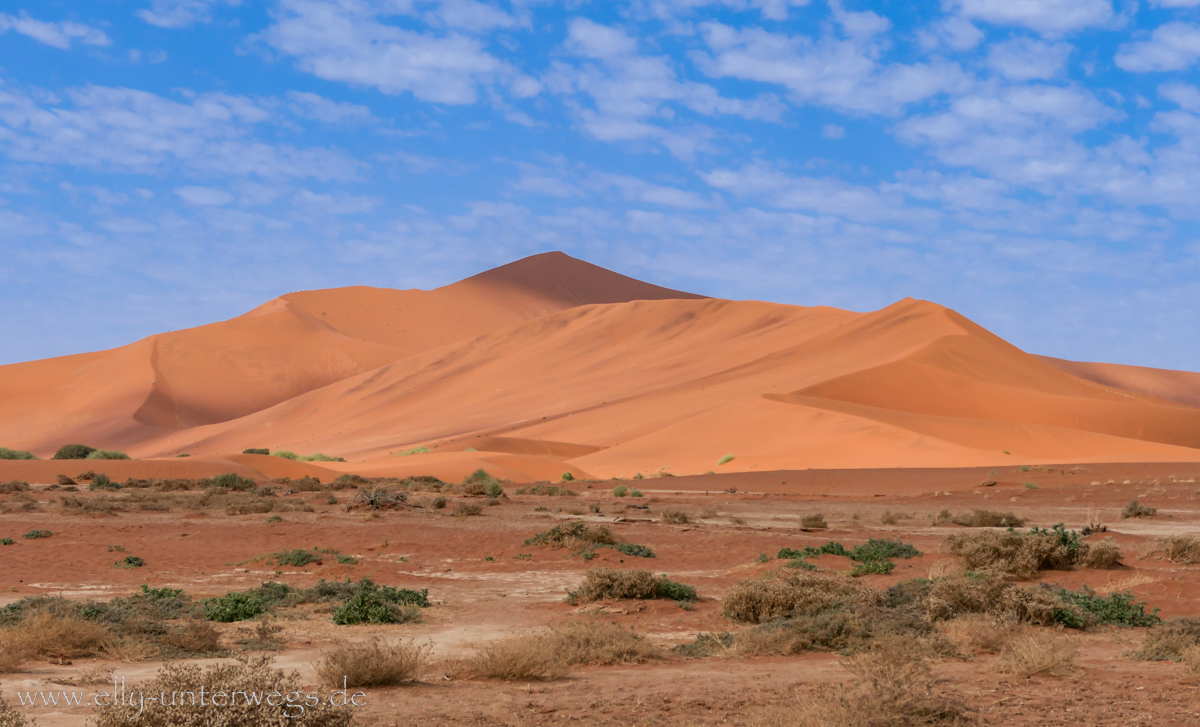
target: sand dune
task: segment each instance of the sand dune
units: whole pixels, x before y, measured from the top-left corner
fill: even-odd
[[[0,367],[0,444],[48,453],[66,440],[125,447],[140,456],[219,455],[254,446],[342,455],[349,462],[321,464],[329,477],[341,472],[402,476],[425,473],[456,479],[481,466],[515,479],[599,477],[809,468],[954,467],[1033,463],[1124,461],[1200,461],[1200,407],[1193,405],[1198,374],[1065,362],[1026,354],[952,310],[910,298],[873,313],[710,299],[651,286],[556,253],[527,259],[430,292],[353,288],[287,294],[231,321],[153,337],[113,351]],[[282,465],[239,456],[225,460],[270,475]],[[421,445],[430,453],[394,456]]]

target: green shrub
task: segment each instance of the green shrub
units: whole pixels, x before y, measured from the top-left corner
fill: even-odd
[[[605,599],[653,599],[662,598],[686,602],[695,601],[697,597],[695,588],[669,580],[666,576],[657,577],[648,570],[631,569],[595,568],[586,572],[581,585],[574,591],[568,591],[567,601],[572,604],[589,602]]]
[[[613,496],[619,498],[624,497],[628,494],[629,490],[628,486],[622,485],[617,485],[612,491]]]
[[[1122,519],[1135,518],[1144,518],[1153,517],[1157,512],[1157,508],[1142,505],[1136,498],[1123,507],[1121,514]]]
[[[294,550],[284,551],[274,553],[269,557],[279,566],[286,566],[301,567],[307,565],[320,559],[313,551],[304,549],[292,549]]]
[[[532,487],[520,488],[515,491],[517,495],[561,496],[572,497],[577,497],[578,493],[565,487],[554,485],[543,485],[539,484]]]
[[[107,490],[119,490],[123,488],[123,485],[114,482],[105,474],[101,473],[94,476],[91,481],[88,488],[90,491]]]
[[[524,541],[524,545],[550,547],[565,547],[578,545],[589,546],[614,546],[617,542],[610,529],[602,525],[590,526],[586,523],[578,521],[574,521],[557,525],[545,531],[537,533]]]
[[[1099,624],[1116,624],[1135,627],[1147,627],[1157,625],[1163,621],[1157,616],[1158,608],[1148,615],[1145,611],[1145,603],[1135,602],[1132,592],[1111,594],[1107,599],[1098,595],[1085,585],[1080,591],[1074,591],[1058,588],[1055,594],[1066,603],[1075,606],[1090,616],[1090,620]],[[1083,628],[1087,625],[1067,621],[1072,613],[1065,610],[1061,618],[1056,612],[1056,620],[1068,627]]]
[[[429,607],[427,588],[419,591],[377,585],[368,578],[363,578],[358,585],[357,589],[343,605],[333,611],[334,624],[345,625],[365,623],[383,624],[412,622],[420,619],[418,608]]]
[[[270,450],[267,448],[248,448],[243,451],[243,454],[262,455],[270,455]]]
[[[115,563],[114,566],[125,568],[130,568],[143,567],[145,564],[144,560],[140,557],[131,555]]]
[[[412,455],[426,453],[430,451],[427,447],[421,446],[413,448],[400,452],[398,452],[395,456],[399,457]]]
[[[629,492],[629,497],[640,498],[644,496],[642,491],[638,489],[631,489]]]
[[[85,459],[92,460],[128,460],[131,458],[128,455],[122,452],[99,449],[95,449],[86,456]]]
[[[0,460],[34,460],[38,459],[35,455],[30,452],[21,450],[14,450],[0,446]]]
[[[55,454],[51,457],[56,460],[79,460],[86,459],[92,452],[96,451],[95,448],[86,445],[78,444],[63,445]]]
[[[283,458],[295,461],[300,459],[300,456],[293,452],[285,450],[279,450],[272,453],[272,456]]]
[[[497,481],[495,482],[489,482],[484,485],[483,490],[483,494],[489,497],[494,498],[500,497],[504,494],[504,490],[501,484]]]
[[[865,543],[854,547],[849,556],[853,560],[862,562],[887,560],[893,558],[907,559],[920,556],[921,552],[911,545],[900,541],[885,539],[870,539]]]
[[[575,478],[572,473],[568,471],[569,472],[564,472],[561,476],[561,481],[573,481]]]
[[[865,575],[877,574],[882,575],[888,574],[894,569],[895,564],[890,561],[884,560],[874,560],[857,563],[850,572],[850,575],[855,577]]]
[[[5,538],[0,539],[0,545],[12,545],[16,543],[13,539],[5,537]]]
[[[279,450],[271,454],[274,456],[297,461],[312,461],[345,462],[344,458],[338,457],[333,457],[322,453],[318,453],[311,455],[299,455],[293,452],[285,450]]]
[[[720,458],[717,465],[723,465],[734,460],[735,456],[732,454],[727,454]]]
[[[27,532],[22,536],[26,539],[42,539],[52,537],[53,533],[49,530],[41,529],[37,529]]]
[[[464,478],[460,487],[463,494],[471,496],[485,495],[491,492],[497,492],[496,496],[503,494],[503,489],[499,480],[481,468]]]
[[[823,555],[835,555],[850,558],[852,554],[842,544],[838,542],[831,541],[821,546],[816,548],[807,545],[803,550],[798,550],[790,548],[782,548],[777,555],[777,559],[790,559],[815,557]]]
[[[635,557],[641,557],[652,558],[656,557],[652,549],[644,545],[628,543],[618,543],[612,547],[624,554]]]

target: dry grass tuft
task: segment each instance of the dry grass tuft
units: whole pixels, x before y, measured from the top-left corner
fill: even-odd
[[[1140,648],[1129,654],[1132,658],[1151,661],[1168,660],[1177,661],[1183,659],[1188,650],[1200,647],[1200,618],[1176,618],[1167,621],[1148,630]]]
[[[996,664],[996,669],[1002,673],[1027,677],[1042,675],[1062,677],[1072,674],[1076,668],[1075,662],[1078,652],[1075,646],[1067,636],[1051,637],[1044,633],[1030,633],[1015,638],[1005,645]]]
[[[366,687],[408,685],[416,681],[421,669],[427,661],[432,647],[428,645],[418,645],[410,641],[388,644],[377,638],[363,643],[349,644],[326,653],[323,659],[315,664],[316,671],[323,684],[333,687]]]
[[[961,652],[968,655],[977,654],[998,654],[1015,638],[1025,632],[1027,627],[1007,619],[1003,619],[980,613],[970,613],[961,615],[941,625],[941,630],[957,648]]]
[[[96,622],[41,611],[26,618],[7,636],[22,643],[28,652],[44,657],[64,656],[69,658],[95,656],[104,652],[113,645],[109,632]]]
[[[561,678],[569,672],[569,665],[563,655],[548,649],[547,634],[529,634],[485,643],[476,647],[474,655],[466,660],[466,669],[473,675],[484,678],[514,681],[543,681]]]
[[[1194,677],[1200,677],[1200,646],[1194,646],[1185,649],[1182,655],[1182,660],[1190,674]]]
[[[801,516],[800,521],[800,528],[805,530],[820,529],[827,529],[829,526],[822,514],[816,512],[816,514]]]
[[[643,599],[668,598],[680,601],[693,601],[697,598],[694,588],[668,580],[665,576],[657,577],[646,569],[633,569],[594,568],[587,572],[579,588],[568,595],[568,603],[584,603],[606,599]]]
[[[976,723],[966,705],[940,691],[927,663],[918,657],[902,639],[891,643],[885,648],[848,659],[844,666],[857,678],[851,683],[836,686],[802,702],[794,710],[779,710],[764,715],[751,724],[756,727],[962,727]]]
[[[0,727],[35,727],[37,723],[32,720],[27,719],[20,711],[10,705],[7,701],[0,697]]]
[[[1157,512],[1157,508],[1142,505],[1136,498],[1125,505],[1121,512],[1122,519],[1135,518],[1147,518],[1155,516]]]
[[[483,506],[476,503],[470,503],[459,501],[455,506],[451,514],[455,517],[471,517],[481,515]]]
[[[955,516],[947,510],[943,510],[938,516],[934,524],[940,526],[951,523],[966,527],[1024,527],[1026,520],[1010,512],[1005,513],[983,509],[976,509],[969,513],[965,513]]]
[[[1111,538],[1096,542],[1079,541],[1074,533],[1066,533],[1066,538],[1077,538],[1072,545],[1065,544],[1062,533],[1044,531],[1040,534],[1025,534],[1014,531],[985,530],[987,531],[953,533],[944,539],[944,546],[949,552],[962,558],[967,568],[997,578],[1034,579],[1040,570],[1068,570],[1077,566],[1096,568],[1111,568],[1120,564],[1121,550]]]
[[[664,659],[663,651],[632,630],[616,624],[596,621],[574,623],[554,630],[548,636],[548,647],[557,653],[568,665],[587,665],[642,664]]]
[[[863,606],[878,603],[880,596],[878,592],[849,578],[803,571],[785,573],[779,572],[769,573],[761,579],[741,581],[728,590],[722,602],[723,614],[732,620],[751,623],[761,623],[797,615],[816,615],[825,611],[847,606]]]
[[[687,524],[693,521],[692,520],[691,516],[681,511],[667,509],[662,511],[662,521],[667,523],[676,524]]]
[[[1200,537],[1192,535],[1177,535],[1157,538],[1150,553],[1159,555],[1172,563],[1179,565],[1192,565],[1200,562]]]
[[[525,545],[557,548],[583,546],[616,545],[616,540],[611,530],[604,526],[591,526],[586,523],[575,521],[561,524],[542,532],[538,533],[524,541]]]

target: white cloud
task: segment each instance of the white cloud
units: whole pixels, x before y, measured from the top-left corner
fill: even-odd
[[[1168,83],[1159,87],[1159,94],[1165,98],[1185,109],[1192,112],[1200,113],[1200,89],[1193,85],[1182,83]]]
[[[808,6],[811,0],[650,0],[644,4],[649,15],[663,19],[671,19],[677,16],[689,14],[700,8],[717,5],[740,11],[758,10],[765,19],[777,21],[787,20],[790,8]]]
[[[1187,8],[1200,6],[1200,0],[1151,0],[1150,4],[1154,6],[1173,8]]]
[[[601,187],[610,187],[619,190],[626,200],[682,209],[699,209],[713,206],[696,193],[676,188],[652,184],[639,178],[626,175],[608,174],[595,174],[589,180],[590,184]]]
[[[11,30],[44,44],[63,49],[69,49],[73,41],[77,40],[83,44],[99,46],[111,46],[111,41],[103,31],[83,24],[67,21],[55,23],[36,20],[21,12],[19,18],[5,13],[0,13],[0,34]]]
[[[676,118],[678,106],[706,116],[729,115],[749,119],[775,120],[782,114],[782,105],[772,95],[743,99],[724,97],[711,85],[680,80],[669,58],[639,54],[637,41],[620,29],[599,24],[582,17],[571,21],[564,49],[585,60],[578,66],[556,63],[544,80],[553,92],[568,95],[582,94],[590,98],[590,105],[575,108],[583,129],[597,139],[610,142],[639,141],[661,144],[677,157],[686,159],[707,148],[713,132],[703,125],[687,123]]]
[[[365,121],[373,118],[370,109],[365,106],[342,102],[336,102],[313,93],[292,91],[287,94],[290,101],[292,110],[299,115],[326,123],[334,124],[350,121]]]
[[[1182,22],[1169,22],[1157,28],[1148,40],[1129,43],[1122,46],[1116,56],[1115,61],[1118,66],[1125,70],[1133,72],[1145,72],[1181,70],[1190,66],[1200,59],[1200,26]]]
[[[413,93],[418,99],[447,104],[466,104],[475,102],[481,86],[499,83],[516,84],[520,94],[529,95],[538,89],[528,78],[485,50],[480,40],[451,30],[447,33],[421,32],[383,22],[382,18],[412,9],[406,3],[398,2],[383,7],[360,0],[280,0],[273,23],[261,36],[275,49],[294,58],[301,69],[324,79],[368,86],[389,94]]]
[[[868,38],[839,39],[828,35],[818,39],[770,33],[760,29],[741,30],[717,23],[708,23],[702,29],[713,56],[700,58],[699,66],[710,75],[783,85],[797,103],[812,103],[846,111],[886,114],[898,114],[906,105],[965,86],[968,79],[957,65],[939,61],[927,64],[881,64],[876,59],[880,52],[876,42]]]
[[[855,185],[833,177],[794,177],[763,163],[754,163],[738,169],[719,169],[700,175],[706,182],[715,188],[740,196],[750,196],[762,198],[772,206],[785,209],[806,210],[826,215],[832,215],[856,222],[872,224],[901,223],[907,225],[924,226],[934,224],[941,218],[941,214],[934,210],[908,204],[904,196],[893,189]]]
[[[822,137],[828,139],[839,139],[844,137],[845,131],[844,127],[833,124],[827,124],[822,126]]]
[[[315,193],[308,190],[300,190],[292,200],[294,206],[306,213],[317,213],[329,215],[341,215],[371,212],[380,202],[378,198],[351,195],[343,193],[333,193],[327,194]]]
[[[218,206],[225,205],[233,201],[233,196],[228,192],[222,189],[198,186],[183,186],[174,190],[179,197],[189,204],[200,206]]]
[[[436,9],[427,14],[434,23],[475,33],[481,33],[501,28],[510,28],[519,25],[518,21],[508,14],[490,5],[474,0],[441,0]]]
[[[989,66],[1005,77],[1017,81],[1054,78],[1060,74],[1073,48],[1064,42],[1055,44],[1024,38],[1019,38],[993,45],[989,50],[987,61]]]
[[[151,0],[150,7],[139,10],[137,14],[141,19],[150,24],[166,28],[183,28],[197,22],[210,22],[213,6],[220,3],[236,6],[240,4],[240,0]]]
[[[965,18],[983,21],[999,25],[1013,25],[1027,27],[1049,36],[1057,36],[1090,27],[1104,26],[1115,20],[1110,0],[943,0],[943,6],[958,13]]]
[[[0,86],[0,152],[21,161],[89,167],[150,174],[175,165],[194,171],[238,176],[348,178],[356,174],[362,164],[335,150],[265,143],[252,137],[253,127],[270,119],[270,110],[254,99],[217,93],[197,95],[183,103],[134,89],[91,86],[71,88],[64,92],[65,98]]]

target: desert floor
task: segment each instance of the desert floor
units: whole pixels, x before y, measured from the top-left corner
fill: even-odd
[[[700,633],[745,630],[722,616],[721,596],[729,586],[781,567],[777,551],[836,540],[851,545],[882,536],[913,544],[925,554],[898,563],[892,574],[859,579],[877,589],[947,568],[942,538],[964,528],[932,525],[937,512],[982,508],[1015,512],[1035,526],[1105,524],[1122,548],[1124,567],[1110,570],[1042,571],[1041,581],[1107,593],[1129,590],[1164,617],[1200,615],[1200,566],[1176,565],[1150,554],[1155,537],[1200,533],[1200,464],[1173,463],[952,470],[792,472],[650,479],[620,483],[643,490],[644,498],[613,497],[611,481],[567,482],[579,497],[517,496],[515,486],[477,517],[454,517],[455,494],[447,508],[349,509],[355,491],[317,492],[288,493],[284,483],[275,496],[312,507],[236,516],[210,510],[141,511],[131,507],[93,514],[61,506],[62,489],[36,484],[0,516],[0,535],[17,541],[3,548],[1,606],[38,593],[99,600],[136,592],[142,584],[180,588],[200,599],[274,580],[306,587],[324,580],[369,577],[382,584],[427,589],[432,602],[419,624],[339,627],[318,610],[296,610],[272,618],[283,630],[275,665],[298,670],[306,684],[315,681],[313,663],[337,644],[377,636],[431,643],[433,657],[413,686],[370,689],[358,717],[367,725],[771,725],[796,704],[851,679],[842,654],[811,652],[789,657],[673,656],[645,665],[574,668],[566,678],[541,682],[510,682],[464,677],[455,665],[479,644],[531,630],[592,618],[627,626],[665,647],[689,643]],[[933,661],[938,690],[964,702],[983,723],[1007,725],[1200,725],[1200,678],[1183,663],[1138,661],[1124,655],[1139,645],[1147,629],[1105,626],[1063,633],[1079,650],[1073,671],[1064,676],[1017,676],[996,670],[996,654],[966,653]],[[689,611],[668,600],[620,600],[573,606],[563,600],[588,569],[645,567],[697,588],[701,598]],[[14,691],[57,687],[53,683],[96,669],[112,670],[132,681],[153,676],[160,662],[78,658],[65,665],[41,658],[0,677],[0,688],[11,702]],[[658,556],[651,561],[600,548],[589,561],[566,550],[524,546],[531,535],[570,519],[608,525],[621,540],[648,545]],[[290,548],[329,548],[360,559],[356,565],[339,565],[331,558],[299,568],[267,566],[264,556]],[[42,726],[83,724],[90,710],[30,709]],[[1119,510],[1133,498],[1159,509],[1153,518],[1121,519]],[[114,568],[114,545],[145,560],[142,568]],[[217,624],[232,651],[247,623]],[[848,571],[846,558],[823,556],[812,561],[823,570]],[[822,513],[829,529],[803,531],[799,517]],[[676,525],[661,520],[665,509],[688,513],[691,522]],[[54,532],[48,539],[25,540],[20,535],[38,527]],[[121,496],[80,490],[80,499]]]

